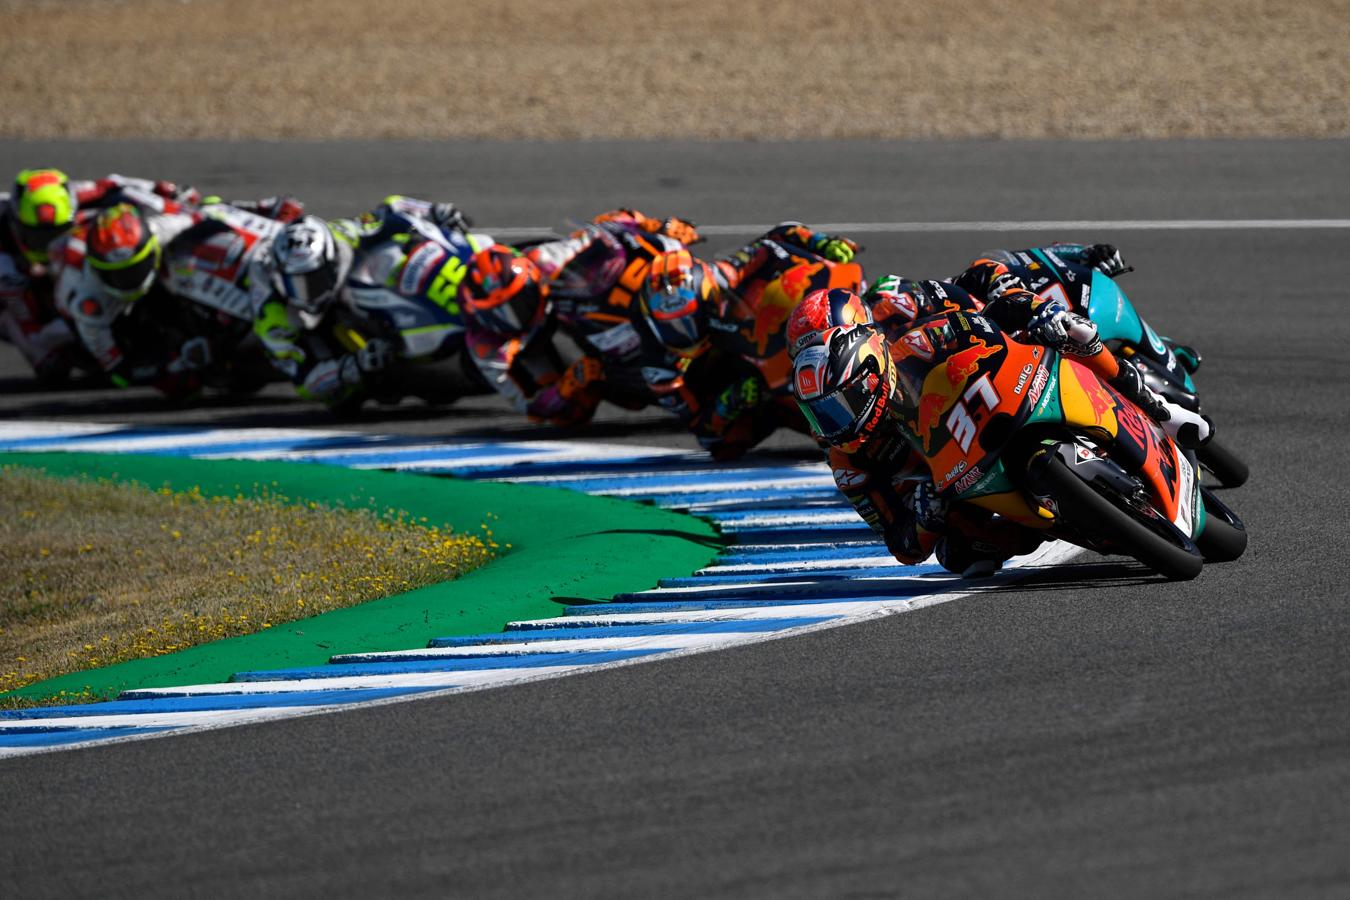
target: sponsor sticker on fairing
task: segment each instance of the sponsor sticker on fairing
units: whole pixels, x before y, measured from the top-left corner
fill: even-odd
[[[1028,391],[1028,403],[1035,404],[1040,397],[1049,379],[1049,370],[1045,367],[1040,367],[1037,372]]]
[[[439,265],[448,256],[448,251],[429,241],[418,246],[409,257],[400,277],[399,292],[407,296],[414,296],[421,293],[426,283],[433,273],[439,270]]]
[[[1195,497],[1198,492],[1194,469],[1184,454],[1180,452],[1175,452],[1178,465],[1178,510],[1174,523],[1184,534],[1194,537],[1194,519]]]
[[[966,472],[953,486],[954,492],[959,493],[967,491],[979,481],[984,474],[982,468],[977,466]]]
[[[231,281],[202,270],[191,270],[186,273],[177,273],[172,278],[172,288],[174,292],[221,311],[236,319],[251,319],[252,311],[249,292]]]
[[[1166,354],[1167,348],[1165,344],[1152,328],[1147,323],[1143,323],[1143,327],[1148,340],[1154,351],[1160,355]]]

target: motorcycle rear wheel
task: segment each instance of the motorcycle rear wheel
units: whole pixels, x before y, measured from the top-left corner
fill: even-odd
[[[1196,451],[1196,457],[1201,467],[1208,471],[1225,487],[1231,488],[1241,486],[1249,479],[1249,467],[1231,451],[1216,441],[1212,440]]]
[[[1089,533],[1106,537],[1113,546],[1143,563],[1170,580],[1191,580],[1198,576],[1203,567],[1203,559],[1197,549],[1176,543],[1158,531],[1153,530],[1076,476],[1060,458],[1050,460],[1042,476],[1042,481],[1058,504],[1061,518],[1068,524]]]
[[[1247,546],[1247,534],[1242,524],[1231,511],[1206,488],[1202,488],[1202,496],[1206,511],[1205,527],[1196,542],[1206,562],[1225,562],[1235,560],[1242,556]]]

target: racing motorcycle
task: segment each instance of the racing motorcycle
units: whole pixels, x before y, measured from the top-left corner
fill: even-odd
[[[198,355],[191,372],[209,386],[238,394],[249,394],[282,377],[272,364],[254,331],[249,286],[249,268],[254,254],[281,230],[283,223],[246,211],[221,204],[203,208],[205,217],[174,237],[168,244],[151,304],[157,308],[152,317],[159,328],[171,334],[174,348],[194,338]]]
[[[978,505],[1012,521],[1101,553],[1129,555],[1172,580],[1197,577],[1204,563],[1234,560],[1246,550],[1247,537],[1242,521],[1201,482],[1195,454],[1178,446],[1161,428],[1088,366],[1104,363],[1065,356],[1046,346],[1019,343],[982,315],[956,312],[927,319],[900,338],[909,351],[896,363],[906,437],[925,456],[939,491],[949,498]]]
[[[1013,265],[1009,268],[1041,296],[1060,300],[1069,308],[1091,319],[1097,327],[1101,339],[1119,355],[1132,359],[1139,367],[1149,387],[1169,401],[1192,411],[1201,412],[1201,405],[1192,376],[1200,363],[1200,355],[1193,350],[1160,337],[1138,313],[1126,295],[1112,279],[1093,268],[1069,263],[1045,249],[1030,250],[1031,260],[1021,265]],[[1250,477],[1248,465],[1216,437],[1196,452],[1198,463],[1226,487],[1238,487]]]
[[[465,351],[466,328],[458,292],[474,250],[466,238],[437,231],[431,239],[416,240],[396,248],[392,243],[385,249],[359,259],[347,281],[346,302],[338,305],[332,333],[346,351],[356,352],[373,338],[390,342],[399,362],[373,380],[367,396],[382,404],[395,404],[405,397],[415,397],[435,406],[451,403],[464,395],[490,393],[490,388],[478,373]]]
[[[791,391],[792,363],[787,349],[786,324],[796,306],[809,294],[819,289],[844,288],[860,293],[864,284],[863,268],[857,263],[836,263],[801,247],[780,243],[780,256],[793,260],[787,268],[765,279],[752,279],[735,291],[725,290],[720,308],[710,320],[711,350],[687,363],[682,375],[684,382],[705,402],[691,429],[717,459],[735,459],[782,426],[807,435],[811,431]]]

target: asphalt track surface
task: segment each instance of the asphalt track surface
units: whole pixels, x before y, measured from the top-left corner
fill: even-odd
[[[1252,534],[1247,556],[1183,584],[1162,583],[1122,560],[1090,559],[1010,590],[785,640],[497,690],[174,738],[14,759],[0,764],[0,896],[497,896],[884,897],[956,896],[1343,897],[1350,889],[1350,672],[1347,667],[1346,432],[1350,378],[1337,350],[1350,342],[1344,229],[868,235],[869,272],[951,273],[977,250],[1061,239],[1116,240],[1137,270],[1122,284],[1160,331],[1195,341],[1207,358],[1198,380],[1226,441],[1252,463],[1251,483],[1225,495]],[[454,197],[486,226],[555,225],[621,202],[702,222],[1202,219],[1342,218],[1350,208],[1350,144],[1341,141],[1146,144],[454,145],[9,144],[0,147],[0,172],[49,161],[81,173],[109,170],[177,177],[238,196],[289,189],[330,215],[360,208],[390,190]],[[332,426],[278,388],[245,405],[216,404],[188,413],[166,411],[145,394],[32,391],[9,348],[0,348],[0,416],[113,421]],[[558,436],[521,427],[496,401],[482,397],[435,415],[404,406],[376,418],[371,430]],[[654,416],[609,416],[595,429],[607,440],[682,442]],[[808,454],[800,439],[783,438],[772,453]]]

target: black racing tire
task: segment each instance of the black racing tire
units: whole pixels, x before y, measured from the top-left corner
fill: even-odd
[[[1241,557],[1247,546],[1247,534],[1239,519],[1206,489],[1202,489],[1202,496],[1206,512],[1205,528],[1195,542],[1207,563],[1232,561]]]
[[[1193,544],[1186,546],[1150,528],[1074,475],[1060,458],[1056,457],[1048,461],[1040,480],[1059,506],[1059,516],[1068,525],[1086,533],[1107,538],[1112,545],[1143,563],[1170,580],[1192,580],[1202,571],[1204,560]]]
[[[1224,487],[1233,488],[1243,485],[1249,478],[1249,467],[1230,450],[1215,440],[1211,440],[1196,450],[1196,457],[1201,467],[1210,472]]]

